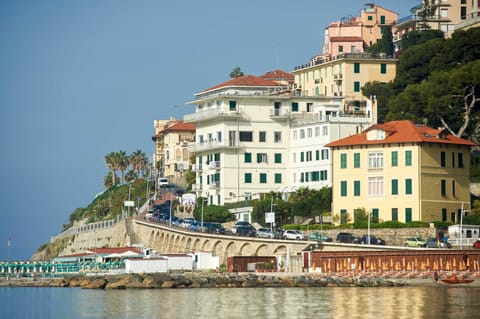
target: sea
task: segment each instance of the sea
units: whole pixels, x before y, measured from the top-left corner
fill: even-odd
[[[443,286],[423,287],[377,287],[371,288],[347,287],[297,288],[208,288],[186,289],[90,290],[78,288],[56,288],[4,287],[0,288],[0,318],[120,318],[263,318],[380,318],[384,319],[423,318],[480,318],[480,287]]]

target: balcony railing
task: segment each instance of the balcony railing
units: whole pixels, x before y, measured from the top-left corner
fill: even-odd
[[[287,119],[290,117],[290,113],[288,109],[286,108],[282,108],[278,109],[274,109],[270,110],[270,118],[275,119]]]
[[[196,122],[214,119],[219,118],[238,118],[242,116],[238,110],[231,110],[227,108],[215,108],[213,109],[200,110],[192,114],[188,114],[184,116],[184,122]]]
[[[220,187],[220,182],[214,182],[210,184],[209,185],[209,189],[219,189]]]
[[[207,151],[222,149],[238,149],[243,148],[243,146],[236,142],[220,141],[222,142],[214,141],[207,141],[209,142],[197,143],[190,143],[188,146],[187,150],[191,153]]]

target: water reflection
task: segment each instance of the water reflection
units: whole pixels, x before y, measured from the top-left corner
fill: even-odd
[[[402,319],[407,318],[478,318],[480,288],[466,288],[439,286],[435,287],[351,288],[347,287],[309,288],[253,288],[193,289],[139,290],[115,290],[111,291],[95,290],[44,288],[0,288],[0,300],[2,300],[2,314],[9,318],[191,318],[347,318],[351,319],[362,318]]]

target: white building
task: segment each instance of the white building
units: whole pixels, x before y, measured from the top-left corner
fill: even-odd
[[[302,186],[318,189],[330,185],[330,163],[327,159],[315,161],[318,149],[319,159],[323,145],[333,140],[353,134],[371,125],[371,117],[344,117],[342,113],[342,96],[299,96],[293,82],[293,75],[282,71],[274,71],[260,77],[248,75],[235,78],[196,94],[196,99],[188,104],[196,104],[196,112],[184,117],[184,123],[193,122],[196,126],[196,142],[189,145],[189,152],[197,154],[194,169],[198,175],[193,189],[198,196],[207,197],[209,204],[222,205],[226,202],[235,202],[250,198],[256,195],[273,191],[287,193]],[[301,138],[302,131],[307,137],[311,133],[311,138]],[[320,181],[320,175],[326,178]],[[329,171],[322,175],[325,170]]]

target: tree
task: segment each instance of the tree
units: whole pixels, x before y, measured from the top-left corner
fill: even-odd
[[[240,67],[236,66],[238,67],[236,67],[232,70],[230,74],[230,78],[236,78],[244,75],[245,74],[241,71]]]
[[[365,84],[362,88],[362,94],[367,97],[370,98],[376,97],[375,98],[377,110],[377,121],[382,124],[385,120],[388,112],[388,102],[390,98],[394,96],[394,94],[391,83],[384,83],[375,81],[373,82],[369,82]]]
[[[144,171],[148,164],[148,159],[145,153],[138,149],[129,156],[129,160],[131,167],[136,173],[137,178],[141,177],[143,175],[141,171]]]
[[[367,47],[366,52],[377,54],[383,53],[387,55],[388,56],[393,56],[394,51],[393,38],[392,31],[390,26],[383,28],[383,30],[382,37],[374,44],[368,48]]]
[[[116,170],[118,169],[116,161],[116,157],[115,152],[110,152],[105,156],[105,160],[107,167],[111,170],[111,174],[110,176],[112,179],[111,184],[108,184],[112,186],[116,185]],[[103,184],[106,186],[106,183]]]

